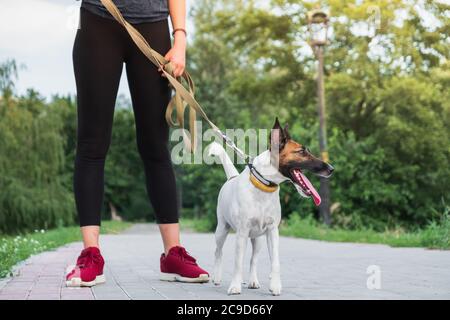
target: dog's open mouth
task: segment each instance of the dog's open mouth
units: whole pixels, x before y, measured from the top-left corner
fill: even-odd
[[[291,175],[294,181],[300,188],[302,192],[305,196],[312,197],[314,202],[316,206],[319,206],[321,202],[321,198],[319,194],[307,177],[303,174],[301,170],[297,168],[295,168],[291,170]]]

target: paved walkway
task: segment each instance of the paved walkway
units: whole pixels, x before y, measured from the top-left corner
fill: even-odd
[[[93,288],[65,288],[63,279],[66,265],[73,264],[82,247],[81,243],[73,243],[53,251],[43,253],[32,257],[16,268],[17,276],[0,282],[0,299],[182,299],[450,299],[450,252],[415,248],[392,248],[382,245],[335,243],[281,237],[281,259],[283,290],[281,297],[272,297],[268,291],[268,279],[269,267],[267,250],[262,250],[259,266],[259,272],[262,288],[257,290],[244,288],[240,296],[227,296],[226,291],[230,281],[233,262],[234,235],[230,236],[224,247],[224,283],[220,286],[215,286],[211,283],[203,284],[188,284],[164,282],[158,280],[160,245],[160,239],[155,225],[134,225],[133,227],[120,235],[106,235],[102,237],[102,249],[106,262],[105,274],[107,278],[107,283]],[[214,235],[183,232],[182,242],[207,270],[213,270]],[[248,270],[249,255],[247,255],[245,270]],[[367,282],[371,288],[380,285],[381,289],[368,289]]]

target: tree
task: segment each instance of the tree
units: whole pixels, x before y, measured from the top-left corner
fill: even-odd
[[[352,174],[357,181],[348,178],[336,166],[336,175],[332,178],[335,206],[339,221],[356,214],[364,224],[380,228],[397,223],[423,223],[433,218],[447,196],[444,192],[449,170],[441,164],[449,161],[448,138],[449,98],[445,89],[448,85],[449,29],[449,6],[436,1],[415,2],[396,0],[342,2],[329,0],[320,3],[332,13],[332,33],[326,56],[326,85],[331,158]],[[189,56],[200,90],[197,96],[208,112],[231,127],[268,127],[275,114],[286,120],[305,143],[315,146],[315,134],[317,118],[315,105],[314,58],[307,44],[306,13],[319,3],[294,0],[279,0],[270,2],[233,0],[229,1],[198,1],[194,11],[197,32]],[[286,190],[288,200],[285,204],[288,213],[296,210],[291,191]],[[357,163],[373,170],[350,168],[351,163]],[[348,182],[365,189],[350,188]],[[209,178],[199,170],[198,174],[205,180]]]

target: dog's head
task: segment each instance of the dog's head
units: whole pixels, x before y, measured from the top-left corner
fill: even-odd
[[[310,181],[303,172],[308,171],[318,176],[326,178],[330,177],[334,169],[331,165],[319,159],[313,155],[307,147],[291,139],[288,130],[288,125],[282,128],[277,118],[270,134],[270,143],[271,163],[278,165],[278,170],[283,176],[292,181],[300,194],[305,197],[312,197],[317,207],[321,201],[320,196]]]

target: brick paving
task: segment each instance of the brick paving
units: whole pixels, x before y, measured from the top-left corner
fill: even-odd
[[[21,300],[91,300],[95,299],[112,300],[145,299],[405,299],[450,299],[450,252],[415,248],[393,248],[382,245],[335,243],[282,237],[280,252],[283,288],[281,297],[272,297],[268,291],[269,264],[267,250],[262,250],[259,265],[259,277],[262,287],[258,289],[246,289],[244,284],[242,294],[237,296],[227,296],[226,291],[230,281],[234,255],[234,235],[230,235],[224,247],[224,271],[222,286],[215,286],[211,283],[203,284],[188,284],[169,282],[161,282],[158,278],[161,243],[157,229],[153,224],[139,224],[119,235],[103,235],[101,241],[103,254],[106,261],[105,274],[107,283],[92,288],[65,288],[64,277],[66,266],[74,263],[82,247],[80,242],[70,244],[32,257],[17,266],[14,277],[0,280],[0,300],[6,299]],[[203,267],[212,271],[214,251],[214,235],[189,232],[183,232],[182,241]],[[371,265],[379,266],[381,288],[369,290],[367,286],[367,268]],[[248,249],[245,268],[248,272],[249,253]]]

